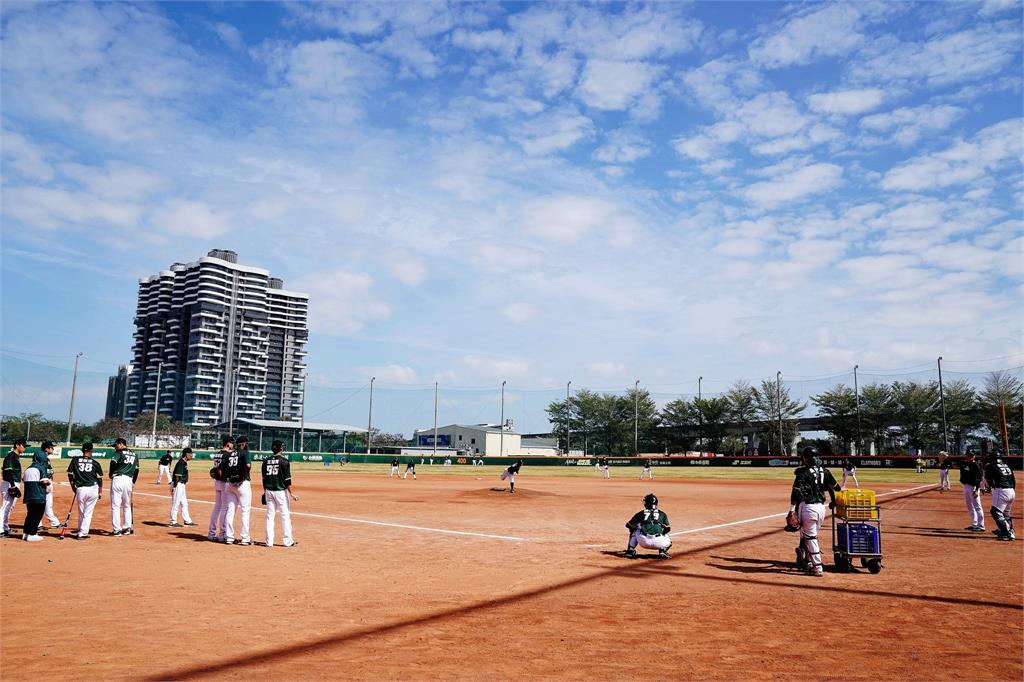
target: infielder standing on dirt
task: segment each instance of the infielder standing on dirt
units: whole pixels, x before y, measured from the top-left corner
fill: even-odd
[[[610,479],[610,473],[608,461],[608,457],[600,457],[598,460],[598,469],[604,479]]]
[[[666,513],[658,509],[658,497],[653,493],[648,493],[643,499],[644,509],[631,517],[626,526],[630,533],[625,556],[629,558],[635,558],[637,545],[649,549],[656,549],[659,553],[659,558],[669,559],[668,549],[673,545],[669,534],[671,527]]]
[[[960,482],[963,487],[963,491],[966,507],[970,517],[970,525],[965,530],[980,533],[985,531],[985,518],[980,498],[983,475],[981,467],[975,460],[975,455],[974,451],[968,451],[960,464]]]
[[[179,508],[184,526],[195,526],[191,519],[188,506],[187,493],[187,486],[189,478],[188,463],[193,457],[193,450],[189,447],[185,447],[182,451],[179,459],[175,464],[170,483],[172,497],[169,527],[179,527],[177,520]]]
[[[391,469],[389,474],[389,478],[391,478],[399,475],[399,465],[400,463],[398,458],[394,457],[391,463]]]
[[[173,458],[171,450],[167,450],[164,455],[160,457],[158,464],[158,477],[156,483],[157,484],[161,483],[166,475],[168,482],[172,482],[172,479],[170,469],[170,465]]]
[[[226,526],[225,521],[226,513],[225,492],[225,483],[221,476],[220,465],[223,459],[233,451],[234,445],[231,436],[223,436],[222,441],[222,449],[211,456],[213,464],[210,470],[210,475],[214,483],[215,497],[208,530],[208,539],[222,542],[226,540]]]
[[[236,510],[241,509],[241,530],[240,545],[245,546],[251,545],[249,530],[251,507],[251,465],[248,458],[247,438],[241,437],[235,441],[241,447],[237,450],[226,454],[221,460],[219,467],[221,480],[225,482],[224,495],[226,512],[225,517],[225,542],[230,545],[235,543],[234,522]]]
[[[133,535],[132,497],[134,485],[139,475],[139,466],[136,454],[127,449],[126,441],[122,438],[118,438],[115,442],[115,455],[109,469],[108,475],[111,479],[112,531],[113,536]]]
[[[1013,471],[1001,458],[1001,453],[997,451],[992,454],[989,462],[985,468],[985,477],[992,494],[992,504],[990,512],[998,528],[995,532],[997,537],[1001,541],[1014,541],[1015,537],[1012,515],[1012,506],[1015,500],[1015,479]]]
[[[653,463],[651,458],[644,459],[643,466],[638,480],[643,480],[645,473],[652,481],[653,477]]]
[[[855,488],[859,489],[859,483],[856,474],[856,467],[852,459],[848,458],[844,462],[842,476],[841,487],[845,489],[847,480],[848,478],[852,478]]]
[[[945,451],[940,451],[938,458],[938,464],[940,476],[940,481],[939,492],[941,493],[951,490],[949,479],[949,469],[953,466],[953,462]]]
[[[272,445],[272,456],[262,462],[262,480],[264,491],[266,510],[266,547],[273,547],[275,534],[275,516],[280,512],[282,524],[282,539],[284,547],[291,547],[298,544],[293,537],[289,497],[296,502],[299,498],[291,491],[292,483],[290,471],[290,463],[286,456],[282,455],[283,441],[275,440]]]
[[[46,487],[46,499],[44,513],[51,529],[58,529],[64,527],[54,512],[54,485],[50,485]],[[46,466],[46,477],[52,481],[54,472],[50,459],[54,450],[54,445],[51,441],[47,441],[42,444],[43,451],[46,456],[45,462]]]
[[[520,470],[523,464],[522,460],[518,459],[515,463],[505,468],[500,477],[502,481],[508,479],[510,483],[510,493],[514,494],[515,478],[516,475]]]
[[[414,461],[411,458],[406,464],[405,471],[403,475],[403,479],[407,479],[410,472],[412,473],[414,480],[416,480],[416,466]]]
[[[81,455],[72,458],[67,469],[68,478],[77,502],[78,512],[78,530],[76,535],[77,539],[83,540],[88,539],[94,509],[102,494],[102,468],[99,462],[92,458],[93,443],[84,443],[81,448]]]
[[[0,537],[6,537],[11,534],[9,519],[17,500],[21,496],[22,470],[20,459],[26,448],[26,438],[16,438],[8,454],[4,457],[2,467],[2,483],[0,483],[0,521],[2,525]]]
[[[830,508],[835,506],[835,494],[840,488],[831,472],[822,466],[815,447],[809,446],[803,450],[801,457],[803,465],[797,468],[791,493],[790,513],[797,513],[801,541],[796,550],[798,568],[805,565],[808,575],[823,576],[823,567],[818,536],[825,517],[825,493],[830,497]]]

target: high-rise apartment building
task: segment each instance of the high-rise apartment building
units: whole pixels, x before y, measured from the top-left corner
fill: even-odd
[[[204,427],[238,418],[297,420],[301,416],[307,338],[308,294],[284,290],[282,280],[270,276],[269,270],[239,264],[234,251],[214,250],[194,263],[177,263],[157,275],[140,280],[132,365],[127,384],[124,414],[127,419],[153,409],[159,383],[159,412],[176,421]]]

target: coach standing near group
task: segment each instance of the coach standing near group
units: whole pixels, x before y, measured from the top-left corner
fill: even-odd
[[[92,459],[93,443],[84,443],[81,449],[81,455],[72,458],[67,469],[68,478],[77,502],[79,516],[77,538],[83,540],[88,539],[91,522],[95,506],[102,495],[102,469],[99,462]]]
[[[31,542],[41,541],[42,537],[38,534],[39,526],[44,514],[46,503],[46,489],[53,483],[47,476],[47,456],[44,450],[33,456],[32,464],[24,471],[23,482],[25,487],[23,501],[27,508],[23,531],[23,540]]]
[[[225,482],[224,493],[226,508],[226,516],[225,520],[226,532],[225,543],[235,544],[234,519],[236,508],[241,510],[241,530],[240,545],[245,546],[251,545],[250,533],[251,493],[251,466],[248,455],[248,439],[243,436],[236,440],[238,449],[223,456],[219,465],[219,479]]]
[[[970,525],[965,530],[981,533],[985,531],[985,518],[980,499],[983,472],[981,466],[976,462],[974,451],[968,451],[959,466],[960,472],[960,482],[963,486],[963,491],[966,507],[970,517]]]
[[[26,448],[26,438],[16,438],[11,451],[4,457],[2,467],[2,483],[0,483],[0,521],[3,525],[0,529],[0,537],[7,537],[10,533],[9,518],[17,500],[21,495],[22,469],[20,458],[24,453]]]
[[[133,523],[132,501],[133,489],[139,474],[139,467],[136,454],[130,451],[124,438],[117,438],[114,446],[115,452],[114,459],[111,463],[108,474],[111,481],[112,535],[117,536],[130,535],[134,534]]]
[[[283,442],[275,439],[272,445],[272,455],[262,463],[262,479],[266,509],[266,547],[272,547],[274,543],[275,527],[275,515],[280,512],[282,524],[282,539],[284,547],[291,547],[299,544],[293,539],[289,497],[296,502],[299,498],[291,490],[292,482],[288,457],[282,454]]]

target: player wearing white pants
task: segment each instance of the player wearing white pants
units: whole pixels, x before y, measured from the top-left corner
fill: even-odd
[[[101,493],[99,485],[93,485],[85,487],[78,487],[76,491],[76,495],[78,511],[78,526],[77,537],[81,539],[87,537],[90,531],[92,518],[96,505],[100,498]]]
[[[19,472],[19,483],[13,483],[6,481],[0,482],[0,522],[2,522],[2,531],[5,534],[10,532],[10,516],[19,498],[10,494],[11,488],[19,488],[20,493],[20,469]]]
[[[949,470],[944,468],[940,470],[940,492],[950,491],[951,485],[949,479]]]
[[[275,534],[275,518],[279,513],[281,518],[283,546],[288,547],[298,545],[293,536],[289,497],[297,502],[298,498],[292,491],[292,484],[289,459],[282,454],[283,444],[279,439],[272,442],[272,455],[262,463],[262,479],[266,509],[266,547],[273,547]]]
[[[803,567],[809,575],[823,576],[823,565],[820,548],[819,535],[825,516],[825,493],[834,504],[835,492],[841,488],[830,471],[822,465],[816,447],[810,446],[805,448],[801,454],[802,464],[794,473],[794,483],[791,491],[790,510],[797,512],[800,523],[800,544],[796,550],[798,567]]]
[[[638,527],[630,536],[628,547],[630,550],[634,549],[638,546],[649,549],[660,550],[668,550],[672,544],[671,538],[667,535],[652,536],[643,534]]]
[[[46,486],[46,495],[44,509],[44,515],[48,522],[51,529],[61,528],[62,524],[54,512],[54,497],[53,493],[54,485]],[[53,481],[53,469],[50,460],[55,450],[52,444],[43,450],[46,456],[46,462],[47,478]]]
[[[130,534],[133,524],[132,507],[133,482],[130,476],[124,475],[115,475],[112,480],[111,487],[112,530],[115,535]]]
[[[810,504],[802,503],[799,509],[801,541],[809,559],[811,571],[820,576],[823,572],[823,566],[818,535],[825,518],[825,511],[826,507],[824,503]]]
[[[653,464],[651,459],[645,459],[639,478],[639,480],[643,480],[646,474],[650,480],[653,480]]]
[[[672,545],[672,541],[669,535],[671,528],[667,514],[658,509],[658,497],[653,493],[649,493],[643,499],[644,509],[635,514],[626,522],[626,526],[630,533],[627,548],[624,554],[629,558],[636,558],[635,550],[638,545],[644,548],[658,550],[660,558],[669,558],[668,550]]]
[[[1007,528],[1000,528],[1003,533],[1009,535],[1010,539],[1015,539],[1015,534],[1012,516],[1012,507],[1015,501],[1015,488],[992,488],[992,505],[991,512],[998,525],[1001,518]]]
[[[230,437],[223,437],[222,442],[222,449],[212,456],[213,466],[210,473],[213,479],[215,496],[208,529],[208,539],[218,541],[224,541],[226,537],[225,515],[226,517],[225,482],[219,478],[219,468],[223,458],[233,450],[234,444]]]
[[[515,481],[516,475],[520,470],[523,463],[521,459],[518,459],[515,463],[504,469],[500,477],[500,481],[509,480],[510,484],[510,493],[514,495]]]
[[[16,488],[15,494],[21,495],[22,468],[20,458],[24,454],[26,447],[26,440],[22,438],[16,438],[12,448],[3,458],[2,471],[2,483],[0,483],[0,521],[3,525],[0,529],[0,537],[6,537],[10,532],[10,515],[19,498],[10,493]]]
[[[970,524],[969,528],[975,528],[984,530],[985,522],[985,518],[980,498],[981,494],[981,487],[968,484],[963,484],[963,491],[965,503],[970,519]]]
[[[1015,477],[1011,468],[1001,460],[1000,453],[996,452],[985,469],[985,478],[991,490],[992,498],[990,512],[997,526],[996,534],[998,539],[1002,541],[1015,541],[1015,535],[1012,516],[1012,506],[1015,500]]]
[[[95,461],[91,455],[93,448],[92,443],[84,443],[80,451],[73,451],[74,455],[71,459],[67,471],[69,482],[75,493],[75,497],[78,509],[78,524],[77,539],[88,539],[93,513],[102,491],[102,468],[99,462]]]
[[[173,483],[170,468],[170,464],[173,459],[172,452],[168,449],[158,462],[158,477],[155,483],[160,484],[166,478],[169,483]]]
[[[170,526],[178,526],[177,519],[180,512],[184,525],[189,526],[194,526],[189,512],[187,496],[187,486],[189,479],[188,463],[193,458],[192,449],[187,447],[182,450],[182,456],[175,465],[170,483],[172,498],[170,512]]]
[[[856,475],[856,468],[853,464],[848,462],[844,466],[842,474],[841,487],[845,489],[846,485],[847,479],[851,478],[856,489],[859,489],[859,482]]]
[[[240,534],[241,545],[251,544],[250,533],[251,493],[251,484],[247,479],[239,483],[227,483],[224,490],[225,501],[226,542],[231,545],[235,540],[235,512],[240,509],[241,513]]]
[[[970,524],[965,530],[979,533],[984,531],[985,523],[985,518],[981,503],[980,496],[984,477],[984,473],[975,458],[975,452],[968,451],[960,463],[960,483],[962,484],[965,503],[970,519]]]

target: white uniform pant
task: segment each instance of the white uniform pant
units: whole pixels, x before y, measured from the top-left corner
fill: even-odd
[[[0,485],[0,521],[2,521],[2,527],[5,532],[10,530],[9,519],[12,512],[19,498],[13,497],[7,493],[13,487],[8,481],[3,481]]]
[[[226,508],[224,502],[224,492],[225,482],[214,479],[214,486],[215,496],[209,524],[208,537],[215,539],[223,539],[225,535],[224,514]]]
[[[509,472],[506,468],[501,475],[499,479],[503,481],[507,479],[509,480],[511,484],[515,484],[515,474]]]
[[[949,480],[949,469],[940,469],[940,490],[950,490],[951,488]]]
[[[610,470],[608,466],[603,466],[601,469],[602,473],[604,479],[610,479]]]
[[[186,484],[180,482],[175,484],[172,490],[172,498],[170,512],[170,523],[176,523],[179,509],[180,509],[182,519],[184,523],[193,523],[189,511],[186,490]]]
[[[672,540],[668,535],[652,536],[643,534],[639,528],[636,528],[630,536],[628,545],[629,549],[635,549],[637,545],[647,549],[666,550],[670,548],[672,544]]]
[[[156,483],[161,483],[165,476],[170,483],[171,479],[169,465],[160,464],[158,467],[158,477]]]
[[[399,475],[399,467],[397,466],[392,466],[390,471],[389,478]]]
[[[124,475],[116,475],[112,480],[110,493],[112,510],[112,531],[117,532],[131,528],[133,521],[131,507],[133,488],[133,482],[131,477]]]
[[[241,515],[241,542],[250,542],[250,535],[249,531],[251,507],[251,484],[248,480],[237,484],[226,483],[224,491],[226,515],[225,520],[225,535],[227,540],[234,540],[234,527],[235,513],[240,507]]]
[[[54,512],[54,508],[53,483],[47,487],[45,503],[44,515],[49,522],[51,527],[60,525],[60,521]]]
[[[90,530],[93,513],[99,497],[99,489],[97,485],[86,487],[78,487],[76,491],[78,512],[78,536],[87,536]]]
[[[1013,533],[1012,507],[1015,500],[1015,490],[1012,488],[993,488],[991,492],[992,494],[992,511],[995,518],[997,510],[1004,520],[1010,532]]]
[[[282,524],[282,538],[284,546],[291,546],[294,542],[290,512],[289,496],[287,491],[275,491],[265,490],[266,500],[266,545],[271,548],[274,544],[275,526],[275,515],[280,512]]]
[[[848,473],[844,471],[842,476],[841,487],[845,488],[846,484],[847,478],[852,478],[855,488],[859,489],[859,483],[855,473]]]
[[[970,518],[970,525],[983,529],[985,525],[985,518],[982,506],[980,500],[980,487],[976,487],[968,484],[963,484],[963,491],[965,502]]]
[[[818,536],[825,517],[826,504],[822,503],[811,504],[801,503],[799,510],[801,542],[808,555],[811,566],[815,572],[823,570],[819,540]]]
[[[652,468],[648,467],[644,467],[641,472],[639,480],[643,480],[645,474],[648,475],[649,479],[653,479],[653,472]]]
[[[407,479],[408,476],[411,471],[415,481],[416,477],[416,473],[415,469],[409,469],[407,468],[404,473],[403,475],[403,479]]]

